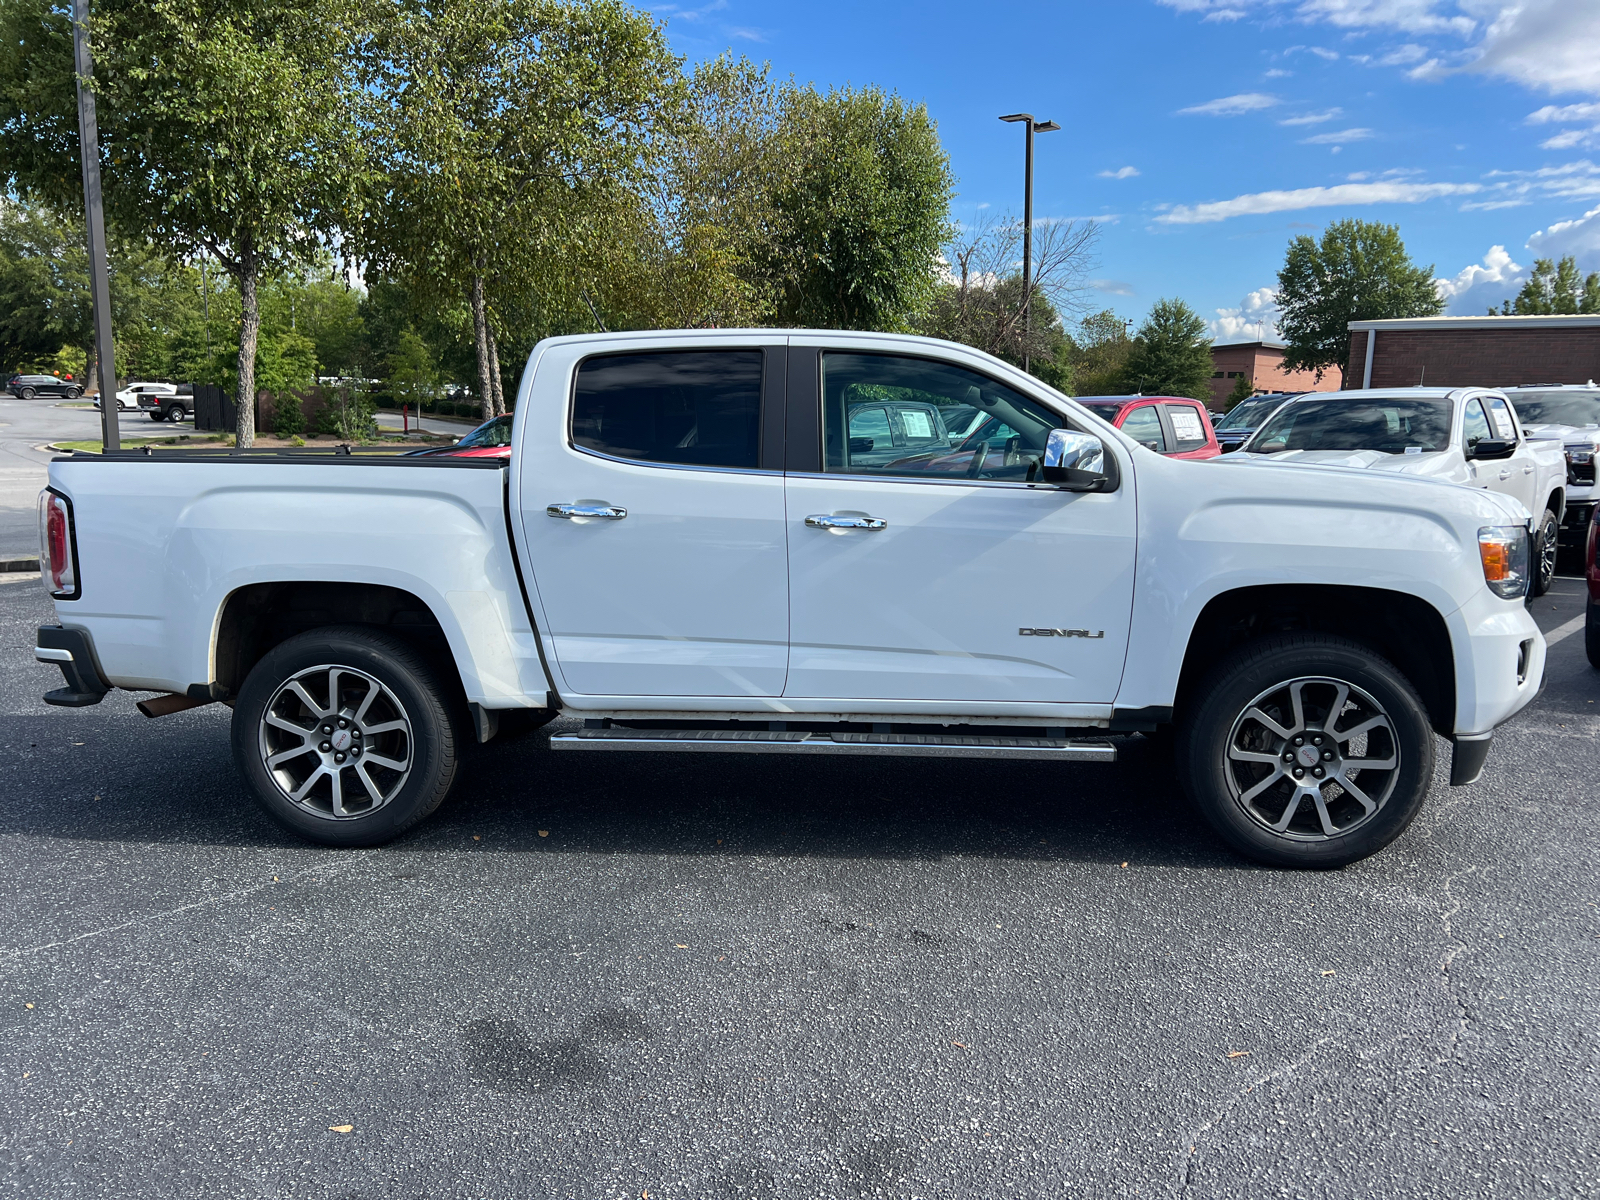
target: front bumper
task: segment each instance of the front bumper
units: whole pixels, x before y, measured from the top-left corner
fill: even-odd
[[[1558,547],[1563,549],[1584,550],[1588,529],[1596,507],[1596,499],[1591,489],[1583,489],[1591,494],[1581,497],[1569,496],[1563,520],[1558,530]]]
[[[1500,600],[1484,589],[1448,619],[1456,663],[1456,720],[1451,739],[1455,747],[1451,776],[1452,787],[1476,781],[1486,759],[1494,730],[1535,700],[1543,684],[1546,658],[1545,641],[1524,603]]]
[[[99,703],[110,689],[100,671],[89,635],[86,631],[54,625],[39,627],[37,631],[35,656],[38,661],[51,663],[61,668],[66,686],[46,693],[43,698],[47,704],[70,707],[82,707]]]

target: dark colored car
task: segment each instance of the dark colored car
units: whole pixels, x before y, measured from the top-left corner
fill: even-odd
[[[1223,454],[1237,450],[1265,421],[1278,406],[1300,394],[1293,393],[1268,393],[1243,400],[1233,407],[1214,428]]]
[[[12,376],[7,382],[6,390],[20,399],[30,399],[37,395],[55,395],[73,400],[82,394],[83,387],[69,376],[65,377],[39,374],[23,375]]]
[[[852,466],[875,467],[904,462],[907,458],[932,457],[948,453],[955,448],[941,409],[929,402],[885,399],[854,403],[848,406],[847,429],[849,460]]]
[[[1204,459],[1218,456],[1222,452],[1208,412],[1200,402],[1189,398],[1160,396],[1124,396],[1120,397],[1079,397],[1078,401],[1096,415],[1149,448],[1169,457],[1189,459]]]
[[[513,415],[508,413],[490,419],[474,429],[451,446],[424,449],[408,452],[408,456],[452,456],[510,458],[511,453],[511,438]]]
[[[1600,564],[1597,560],[1597,544],[1600,540],[1600,508],[1593,510],[1588,529],[1586,547],[1585,577],[1587,586],[1587,594],[1585,633],[1586,652],[1590,665],[1600,670]]]

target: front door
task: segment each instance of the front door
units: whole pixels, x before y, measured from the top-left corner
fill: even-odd
[[[523,522],[536,595],[563,692],[600,696],[780,696],[787,660],[788,606],[781,440],[783,354],[780,344],[590,353],[565,370],[553,358],[574,348],[550,351],[535,373],[535,387],[549,387],[530,406],[529,420],[545,422],[522,433],[518,473]],[[771,436],[775,419],[778,450],[763,449],[763,427]]]
[[[828,350],[820,362],[821,461],[796,472],[793,446],[787,484],[792,629],[787,697],[1013,703],[1111,703],[1120,683],[1129,630],[1136,536],[1133,475],[1125,467],[1119,491],[1106,494],[1070,493],[1036,483],[1047,432],[1068,423],[1055,412],[978,372],[938,358]],[[914,401],[945,409],[970,403],[990,416],[955,448],[882,462],[856,438],[849,416],[867,401]],[[791,410],[803,400],[791,389]]]

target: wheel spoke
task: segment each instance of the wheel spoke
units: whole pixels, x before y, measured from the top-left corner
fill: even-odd
[[[338,677],[342,673],[339,667],[335,666],[328,669],[328,681],[329,711],[330,715],[338,715],[341,710],[338,685]]]
[[[1319,787],[1311,792],[1324,833],[1331,838],[1339,833],[1338,829],[1333,823],[1327,808],[1325,797]]]
[[[298,680],[289,683],[287,690],[296,695],[306,707],[318,717],[325,717],[330,715],[331,710],[323,707],[314,700]]]
[[[1387,716],[1382,714],[1378,714],[1345,731],[1328,730],[1329,734],[1336,740],[1343,742],[1377,727],[1391,728]]]
[[[1280,766],[1271,774],[1242,794],[1240,798],[1241,802],[1247,804],[1271,786],[1283,778],[1284,774]]]
[[[1338,784],[1362,805],[1364,815],[1369,815],[1376,811],[1378,806],[1361,788],[1342,773],[1336,777]]]
[[[362,731],[365,736],[370,736],[395,730],[404,730],[408,724],[402,720],[394,720],[375,725],[362,727]]]
[[[356,772],[372,801],[374,806],[382,804],[384,800],[384,795],[367,773],[366,764],[362,762],[355,767]]]
[[[331,784],[332,810],[336,817],[350,816],[344,805],[342,790],[342,770],[335,769],[328,772]]]
[[[1279,754],[1247,750],[1231,745],[1228,752],[1230,758],[1239,761],[1276,764],[1280,762]]]
[[[328,772],[326,766],[319,766],[302,784],[299,788],[290,794],[290,798],[298,803],[302,801],[319,778]]]
[[[368,711],[374,701],[380,695],[380,688],[369,681],[367,694],[355,712],[352,719],[358,725],[363,722]]]
[[[1307,726],[1304,708],[1304,689],[1306,685],[1306,681],[1298,681],[1291,684],[1289,689],[1296,731],[1304,730]]]
[[[1395,755],[1385,759],[1346,759],[1343,763],[1343,770],[1362,769],[1389,770],[1395,769],[1398,764],[1398,759]]]
[[[367,753],[363,759],[364,764],[381,766],[398,771],[403,771],[407,769],[408,763],[377,754]]]
[[[1335,699],[1323,724],[1325,732],[1331,729],[1338,721],[1348,701],[1350,689],[1348,685],[1339,681],[1336,685]]]
[[[266,763],[269,769],[274,769],[282,763],[314,751],[314,745],[308,741],[298,747],[273,754],[267,758]]]
[[[1302,801],[1306,795],[1305,789],[1297,787],[1278,822],[1274,823],[1271,827],[1275,832],[1282,832],[1286,830],[1297,814]]]
[[[308,740],[314,737],[316,731],[314,727],[310,728],[296,724],[270,712],[264,718],[266,724],[278,729],[296,734]]]
[[[1246,712],[1246,717],[1257,721],[1268,728],[1272,732],[1281,738],[1288,739],[1292,737],[1295,731],[1284,727],[1258,707],[1253,707]]]

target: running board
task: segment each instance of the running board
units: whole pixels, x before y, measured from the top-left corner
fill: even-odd
[[[555,750],[631,750],[657,752],[683,751],[885,755],[1043,760],[1082,762],[1115,762],[1118,754],[1114,745],[1103,741],[1076,741],[1060,738],[953,736],[852,732],[817,733],[751,730],[638,730],[615,728],[588,728],[550,737],[549,744]]]

